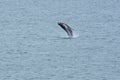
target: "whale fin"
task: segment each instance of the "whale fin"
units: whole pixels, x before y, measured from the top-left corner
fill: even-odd
[[[58,22],[58,24],[62,29],[66,31],[66,32],[70,38],[73,37],[73,33],[72,28],[68,25],[64,23],[60,22]]]

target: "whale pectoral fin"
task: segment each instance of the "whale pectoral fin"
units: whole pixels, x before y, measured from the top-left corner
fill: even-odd
[[[63,28],[67,33],[69,37],[72,37],[73,35],[73,30],[72,32],[73,29],[71,27],[64,23],[60,23],[59,21],[58,25],[62,27],[60,28]]]

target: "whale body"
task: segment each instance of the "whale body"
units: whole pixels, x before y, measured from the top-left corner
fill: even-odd
[[[66,31],[66,32],[70,38],[73,37],[73,32],[71,28],[71,27],[64,23],[60,22],[58,22],[58,24],[62,29]]]

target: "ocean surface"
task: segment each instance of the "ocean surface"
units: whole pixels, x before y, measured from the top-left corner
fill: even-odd
[[[120,0],[0,0],[0,80],[120,80]],[[57,25],[57,22],[63,22],[69,25],[76,31],[78,36],[72,39],[68,39],[65,31]]]

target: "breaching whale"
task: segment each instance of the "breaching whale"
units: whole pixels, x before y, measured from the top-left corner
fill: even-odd
[[[58,22],[58,25],[67,32],[68,35],[71,39],[73,36],[73,32],[71,28],[71,27],[64,23],[60,22]]]

